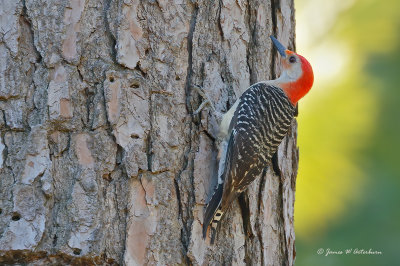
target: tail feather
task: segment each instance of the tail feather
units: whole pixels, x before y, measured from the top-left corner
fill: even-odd
[[[211,229],[215,230],[218,222],[222,216],[222,212],[220,212],[219,208],[221,203],[223,188],[223,184],[218,184],[211,198],[211,199],[207,205],[204,215],[203,226],[203,238],[206,238],[207,230],[208,227],[212,220],[214,226],[214,222],[216,219],[216,223],[215,228],[213,225]],[[218,214],[217,220],[215,217]]]

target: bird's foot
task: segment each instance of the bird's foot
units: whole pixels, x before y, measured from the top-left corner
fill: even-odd
[[[204,100],[196,110],[193,114],[196,115],[200,113],[205,106],[209,105],[213,111],[214,112],[216,112],[215,108],[213,104],[210,100],[206,93],[205,92],[203,88],[197,85],[192,85],[192,89],[193,89],[198,92],[198,93]]]

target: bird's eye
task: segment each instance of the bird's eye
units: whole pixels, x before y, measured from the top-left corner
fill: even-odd
[[[293,56],[292,55],[289,59],[290,64],[291,63],[295,63],[296,62],[296,58]]]

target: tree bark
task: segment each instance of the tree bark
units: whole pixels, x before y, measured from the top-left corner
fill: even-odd
[[[254,181],[246,193],[235,202],[224,219],[214,246],[203,240],[201,234],[204,207],[215,185],[218,123],[211,109],[207,108],[197,115],[192,115],[203,99],[190,87],[194,84],[202,86],[219,112],[225,112],[242,92],[254,82],[275,78],[279,73],[279,61],[269,37],[272,33],[284,44],[294,50],[294,9],[292,0],[204,1],[159,1],[34,0],[4,1],[0,5],[0,219],[0,264],[26,263],[34,265],[57,264],[114,264],[137,265],[149,264],[166,265],[186,264],[205,265],[233,264],[268,265],[292,265],[295,257],[293,219],[294,196],[298,157],[296,142],[296,121],[279,149],[277,161],[281,174],[268,167],[261,179]]]

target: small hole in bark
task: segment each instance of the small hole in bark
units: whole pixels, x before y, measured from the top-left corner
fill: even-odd
[[[146,49],[145,51],[145,55],[148,55],[150,51],[150,49]]]
[[[109,181],[110,182],[112,180],[111,175],[110,173],[107,173],[105,174],[101,177],[105,180]]]
[[[2,214],[2,209],[0,207],[0,214]]]
[[[77,248],[74,248],[73,250],[73,254],[76,255],[80,255],[81,253],[81,249]]]
[[[109,77],[109,81],[112,82],[114,82],[114,77]]]
[[[130,88],[134,88],[135,89],[139,88],[139,84],[133,83],[130,85]]]
[[[124,156],[124,152],[123,148],[119,145],[117,145],[116,163],[118,165],[120,165],[122,162],[122,160]]]
[[[221,213],[217,213],[216,215],[217,217],[221,216]]]
[[[58,235],[54,235],[53,240],[53,246],[56,246],[58,237],[56,236]]]
[[[180,77],[178,76],[176,76],[175,80],[179,81],[180,79]]]
[[[139,135],[137,134],[131,134],[130,138],[131,137],[133,139],[139,139]]]
[[[12,214],[12,218],[10,218],[14,221],[16,221],[20,220],[21,216],[19,213],[15,212]]]

